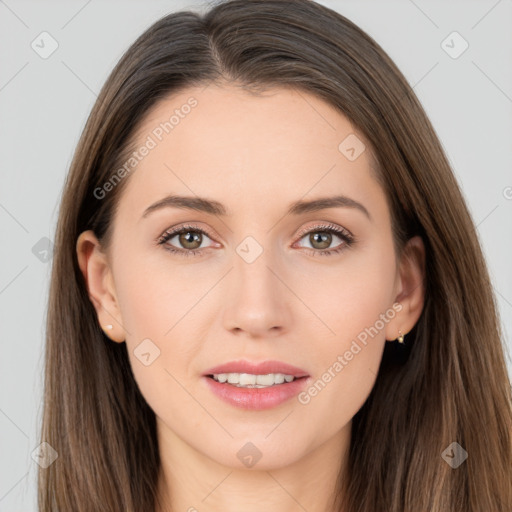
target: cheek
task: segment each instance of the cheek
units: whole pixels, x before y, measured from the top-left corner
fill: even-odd
[[[374,385],[384,349],[386,324],[397,315],[393,306],[393,288],[395,280],[395,265],[394,254],[391,247],[387,250],[367,250],[351,254],[338,269],[334,280],[332,270],[308,279],[302,290],[308,304],[330,329],[324,328],[321,324],[314,345],[305,346],[306,360],[314,361],[314,381],[298,401],[305,407],[309,408],[312,418],[331,414],[333,429],[349,421],[364,403]],[[311,293],[312,288],[318,290],[321,284],[324,293]]]
[[[118,303],[126,333],[126,345],[133,373],[141,392],[148,403],[155,410],[160,410],[162,403],[176,411],[190,406],[188,393],[182,391],[178,383],[191,378],[194,370],[192,363],[200,351],[205,333],[201,326],[211,321],[211,307],[206,299],[200,300],[211,285],[212,275],[204,277],[193,271],[184,272],[185,267],[170,264],[163,257],[153,262],[151,254],[141,257],[133,253],[126,257],[117,257],[114,271]],[[172,394],[172,401],[168,400]]]
[[[132,342],[149,337],[164,343],[173,335],[173,331],[188,314],[200,300],[210,279],[200,284],[203,278],[181,264],[177,264],[170,258],[166,260],[163,248],[152,248],[148,253],[141,251],[140,255],[133,254],[119,259],[115,269],[116,292],[122,317]]]
[[[374,326],[392,305],[394,300],[394,288],[396,277],[396,263],[392,245],[385,237],[379,238],[375,235],[372,241],[353,249],[349,249],[335,263],[313,267],[298,269],[304,277],[294,280],[296,293],[306,303],[317,319],[311,317],[318,326],[319,339],[324,339],[328,346],[340,349],[366,329]],[[384,338],[383,327],[379,321],[378,326],[380,332],[377,338]]]

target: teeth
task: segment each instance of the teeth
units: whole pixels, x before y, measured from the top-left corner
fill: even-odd
[[[224,383],[226,382],[237,387],[253,387],[258,388],[267,387],[286,382],[292,382],[296,377],[279,373],[274,374],[258,375],[243,373],[224,373],[222,374],[214,374],[213,377],[217,382]]]

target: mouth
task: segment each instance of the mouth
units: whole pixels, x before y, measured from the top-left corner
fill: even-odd
[[[257,411],[271,409],[287,402],[304,390],[310,380],[310,375],[302,369],[281,362],[271,361],[255,364],[244,361],[237,361],[218,366],[209,370],[202,375],[207,388],[220,399],[234,407],[249,410]]]
[[[310,376],[305,370],[281,361],[274,361],[270,360],[258,363],[243,360],[239,360],[222,364],[209,369],[203,375],[203,376],[230,387],[245,388],[267,388],[279,386],[287,387],[287,385],[301,379],[305,379]]]
[[[208,389],[219,398],[234,407],[254,411],[274,408],[285,403],[301,392],[307,385],[311,376],[303,369],[281,361],[264,361],[259,363],[243,360],[238,360],[216,366],[203,373],[203,377]]]
[[[222,384],[225,384],[241,388],[267,388],[290,383],[297,380],[306,379],[308,376],[297,377],[293,375],[279,373],[261,374],[237,373],[221,373],[217,374],[204,375]]]

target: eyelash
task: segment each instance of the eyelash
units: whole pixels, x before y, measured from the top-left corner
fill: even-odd
[[[331,249],[323,250],[306,248],[309,253],[315,256],[319,255],[324,256],[328,256],[340,253],[344,250],[350,248],[356,241],[355,237],[346,230],[331,224],[322,224],[306,230],[299,233],[299,241],[307,234],[318,232],[325,233],[333,233],[343,240],[344,242],[341,246],[335,249]],[[157,240],[157,245],[164,245],[165,250],[183,257],[198,256],[202,254],[207,248],[191,250],[175,248],[165,243],[176,235],[189,232],[198,232],[212,238],[208,232],[194,225],[187,224],[164,232]]]

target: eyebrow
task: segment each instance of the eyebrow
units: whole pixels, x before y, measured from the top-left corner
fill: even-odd
[[[187,196],[170,195],[156,202],[148,207],[143,213],[142,218],[146,217],[151,213],[159,209],[172,207],[197,211],[220,216],[230,216],[232,215],[223,204],[217,201],[206,198]],[[361,211],[371,221],[371,216],[367,209],[360,203],[348,197],[341,195],[330,197],[325,197],[312,200],[300,200],[293,203],[288,207],[287,215],[298,215],[330,208],[342,207],[355,209]]]

